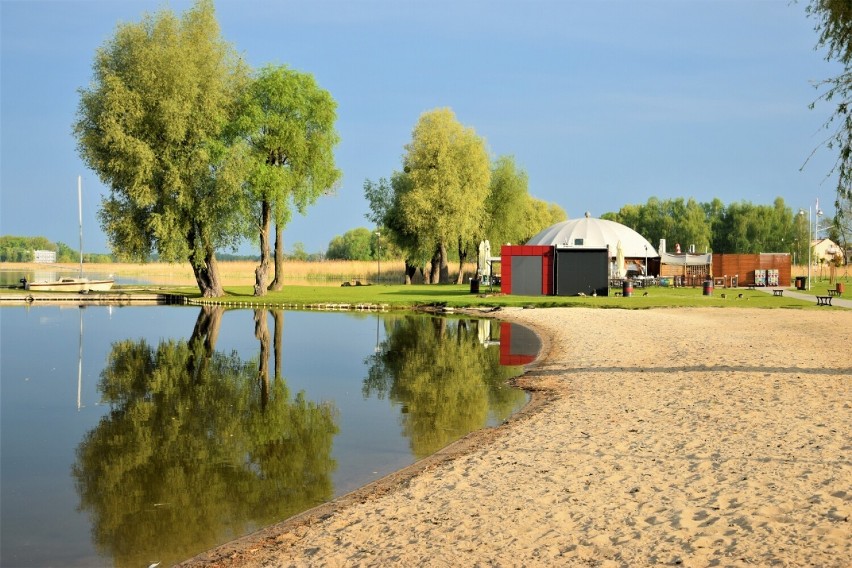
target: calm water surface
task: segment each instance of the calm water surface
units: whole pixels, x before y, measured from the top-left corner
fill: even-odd
[[[3,307],[0,315],[0,566],[128,566],[169,565],[331,499],[431,454],[470,431],[501,422],[526,403],[526,393],[504,386],[539,351],[536,337],[523,327],[489,321],[404,314],[362,314],[166,307]]]

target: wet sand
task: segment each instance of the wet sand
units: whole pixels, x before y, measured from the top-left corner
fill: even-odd
[[[851,566],[852,556],[852,311],[728,309],[597,310],[581,308],[503,309],[497,315],[535,328],[545,342],[542,357],[520,381],[535,392],[531,407],[501,427],[474,434],[433,457],[334,502],[189,560],[185,566],[654,566]]]

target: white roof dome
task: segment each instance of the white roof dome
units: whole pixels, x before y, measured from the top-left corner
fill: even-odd
[[[588,214],[583,218],[573,219],[558,223],[542,231],[530,239],[526,245],[547,245],[559,248],[605,248],[609,246],[611,256],[615,256],[619,240],[625,257],[641,258],[646,256],[651,257],[658,257],[657,251],[646,239],[630,228],[619,223],[603,219],[591,218]]]

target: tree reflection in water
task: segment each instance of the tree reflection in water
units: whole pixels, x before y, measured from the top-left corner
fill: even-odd
[[[111,410],[78,446],[73,471],[81,510],[91,515],[93,540],[101,552],[111,557],[115,566],[146,566],[157,560],[167,566],[221,543],[329,500],[333,493],[331,474],[336,466],[331,454],[333,437],[338,432],[336,410],[331,405],[308,402],[301,392],[292,397],[280,372],[280,337],[283,313],[275,312],[275,374],[271,380],[268,371],[269,335],[265,310],[255,312],[255,335],[261,344],[258,360],[242,361],[236,353],[226,354],[214,351],[224,308],[204,307],[200,312],[190,340],[162,340],[155,348],[143,340],[114,342],[98,388]]]
[[[407,315],[396,318],[385,318],[386,339],[380,343],[375,354],[368,358],[369,370],[362,389],[364,396],[387,397],[401,408],[401,420],[404,434],[409,438],[412,451],[417,458],[428,456],[470,432],[484,427],[491,411],[493,420],[502,421],[526,402],[525,392],[507,386],[506,380],[521,373],[521,367],[502,367],[499,363],[499,350],[486,348],[478,339],[478,326],[491,323],[479,320],[439,318]]]

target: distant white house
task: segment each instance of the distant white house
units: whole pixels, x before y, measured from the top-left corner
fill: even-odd
[[[56,263],[57,258],[57,254],[55,251],[43,250],[34,250],[33,261],[36,263],[42,263],[46,264],[51,263]]]
[[[826,238],[812,241],[813,259],[814,264],[825,263],[832,263],[838,255],[841,260],[840,265],[845,264],[845,257],[842,248],[830,239]]]

